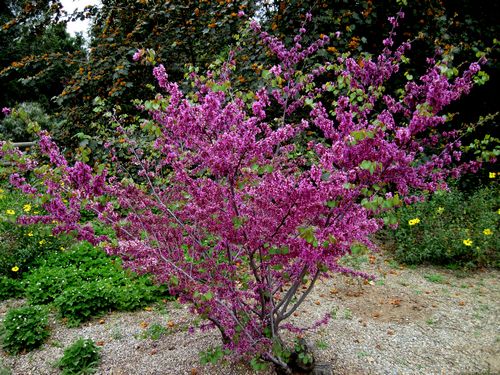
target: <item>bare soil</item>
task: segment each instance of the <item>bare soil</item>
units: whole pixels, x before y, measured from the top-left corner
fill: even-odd
[[[328,324],[305,335],[318,361],[330,364],[335,374],[500,374],[500,299],[499,270],[480,270],[472,272],[454,271],[433,267],[410,268],[399,265],[384,254],[376,254],[353,260],[354,265],[377,276],[377,280],[371,283],[340,276],[320,282],[309,298],[293,317],[293,321],[306,327],[329,312],[333,317]],[[38,350],[18,356],[9,356],[0,351],[0,371],[10,369],[12,375],[60,374],[54,364],[61,356],[64,349],[79,337],[92,338],[102,349],[102,360],[96,374],[130,375],[205,374],[230,374],[239,375],[256,373],[245,363],[220,362],[214,365],[200,365],[199,353],[221,343],[216,331],[196,331],[190,334],[187,329],[195,319],[186,308],[173,301],[133,313],[112,313],[75,328],[68,329],[53,317],[51,321],[52,337]],[[158,339],[147,338],[147,332],[154,323],[164,328],[164,334]],[[0,320],[7,310],[24,302],[11,300],[0,303]],[[261,374],[273,374],[271,368]]]

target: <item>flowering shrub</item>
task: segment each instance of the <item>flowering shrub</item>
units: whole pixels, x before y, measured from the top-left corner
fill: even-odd
[[[396,255],[399,261],[411,264],[427,263],[440,264],[450,264],[499,266],[499,255],[500,241],[496,232],[499,228],[500,216],[498,210],[500,203],[498,186],[493,185],[488,188],[481,188],[468,197],[453,187],[449,192],[441,191],[437,192],[427,201],[401,208],[398,212],[401,224],[394,234],[396,242]]]
[[[22,194],[18,192],[0,188],[0,275],[4,275],[12,278],[20,278],[25,272],[30,271],[37,259],[46,254],[57,251],[67,246],[68,238],[61,237],[56,237],[51,234],[51,229],[54,225],[50,223],[45,225],[41,224],[37,224],[28,226],[21,225],[16,222],[18,217],[24,214],[39,214],[43,212],[43,208],[29,200]]]
[[[2,348],[7,352],[11,354],[16,354],[22,351],[29,351],[40,347],[43,343],[50,335],[47,316],[47,309],[39,306],[27,306],[9,310],[6,315],[1,328],[1,340]]]
[[[253,92],[235,92],[231,85],[231,55],[220,71],[201,76],[193,72],[188,76],[194,88],[192,93],[182,93],[177,84],[169,81],[162,65],[154,68],[154,75],[167,94],[144,104],[154,120],[141,125],[157,134],[151,158],[125,128],[118,127],[138,175],[125,178],[108,177],[105,169],[94,170],[79,160],[71,166],[47,133],[41,132],[39,146],[52,168],[48,169],[14,151],[3,151],[17,156],[21,172],[31,170],[44,181],[44,190],[29,184],[20,173],[11,176],[10,182],[29,195],[49,195],[43,206],[49,215],[24,217],[22,223],[58,221],[54,233],[77,230],[79,237],[96,243],[108,240],[105,236],[96,236],[91,225],[79,223],[81,209],[95,211],[98,219],[113,226],[118,240],[108,242],[108,253],[121,255],[125,266],[140,272],[151,272],[196,313],[220,330],[224,347],[236,355],[263,359],[290,373],[291,352],[281,338],[283,329],[298,333],[327,321],[328,316],[310,327],[298,327],[286,321],[301,304],[319,279],[342,273],[366,278],[370,276],[340,265],[338,261],[355,246],[375,247],[368,238],[385,224],[396,224],[395,218],[383,213],[404,202],[411,203],[419,198],[411,193],[418,190],[433,191],[445,185],[444,179],[478,167],[478,163],[459,164],[457,132],[446,132],[446,116],[440,114],[444,107],[469,91],[480,64],[474,63],[458,77],[452,79],[443,74],[439,63],[431,59],[426,73],[394,94],[386,91],[385,85],[397,71],[410,44],[406,43],[392,50],[393,33],[385,40],[383,52],[377,57],[367,55],[357,60],[342,57],[303,73],[299,68],[303,61],[329,42],[327,35],[307,47],[300,44],[306,28],[301,28],[291,48],[265,33],[255,21],[251,26],[276,58],[276,64],[263,73],[264,86]],[[111,155],[115,153],[115,146],[108,144]],[[390,18],[392,25],[397,27],[397,18]]]

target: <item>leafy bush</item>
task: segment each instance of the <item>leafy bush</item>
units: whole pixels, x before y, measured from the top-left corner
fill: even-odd
[[[66,320],[69,326],[76,326],[96,315],[112,309],[129,311],[139,308],[157,300],[166,295],[166,289],[154,285],[149,276],[139,276],[121,267],[121,263],[118,259],[108,256],[102,249],[95,247],[88,243],[82,242],[63,252],[54,253],[38,261],[39,268],[30,273],[25,279],[26,287],[26,296],[31,304],[45,304],[53,302],[59,311],[59,315]]]
[[[6,300],[12,298],[20,297],[24,293],[24,289],[21,281],[17,279],[10,278],[6,276],[0,275],[0,301]]]
[[[40,104],[31,102],[26,102],[20,104],[13,109],[10,115],[5,117],[0,123],[0,135],[3,139],[7,139],[13,141],[31,141],[34,136],[34,132],[35,128],[47,129],[53,132],[56,130],[56,122],[48,115]]]
[[[66,289],[55,299],[54,304],[57,307],[60,317],[66,320],[68,326],[73,327],[78,326],[81,322],[89,320],[93,316],[111,309],[115,303],[114,289],[112,284],[104,280],[84,283],[78,286],[71,287]]]
[[[93,374],[96,370],[96,368],[100,359],[100,350],[91,339],[86,339],[80,338],[67,348],[64,351],[63,357],[58,361],[57,365],[62,371],[62,375],[80,375]]]
[[[466,196],[455,188],[448,192],[438,191],[426,201],[401,208],[398,213],[400,224],[395,233],[396,245],[396,255],[399,261],[411,264],[425,263],[440,264],[449,264],[454,263],[479,265],[500,266],[499,260],[500,239],[498,233],[500,198],[498,187],[482,188],[471,195]]]
[[[3,325],[2,334],[2,346],[5,351],[12,354],[16,354],[22,351],[29,351],[37,348],[45,341],[49,334],[47,319],[47,310],[39,306],[29,306],[9,310],[6,315]]]
[[[57,267],[43,266],[30,273],[26,278],[26,296],[31,304],[46,304],[51,302],[63,292],[66,288],[73,286],[80,285],[82,280],[79,270],[75,266],[67,267]]]

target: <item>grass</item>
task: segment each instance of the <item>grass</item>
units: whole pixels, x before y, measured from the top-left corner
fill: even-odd
[[[442,275],[436,274],[428,274],[423,277],[428,281],[434,283],[442,284],[446,282],[446,280]]]

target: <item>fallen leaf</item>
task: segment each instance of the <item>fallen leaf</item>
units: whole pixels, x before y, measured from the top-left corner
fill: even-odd
[[[97,341],[96,344],[98,346],[104,346],[104,341]]]
[[[167,324],[169,328],[173,328],[175,325],[176,324],[172,321],[168,321],[168,323]]]
[[[316,301],[315,302],[316,305],[320,305],[322,303],[318,300]]]
[[[390,328],[387,332],[388,335],[393,335],[396,333],[392,330]]]
[[[148,306],[144,308],[144,310],[150,312],[148,311],[152,311],[152,307]]]
[[[140,322],[140,327],[145,328],[149,327],[148,326],[148,323],[144,321]]]
[[[459,303],[459,306],[465,306],[465,301],[459,301],[458,305]]]
[[[100,319],[99,322],[99,324],[104,324],[105,322],[105,320],[104,319]]]
[[[396,307],[399,307],[401,304],[401,299],[394,299],[390,301],[390,305],[391,304]]]

